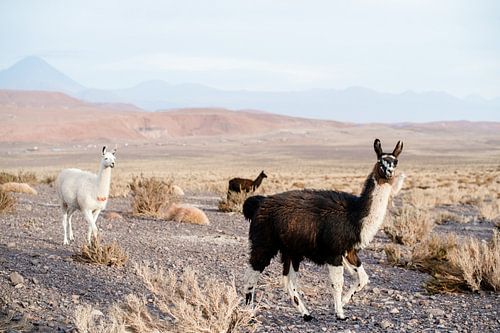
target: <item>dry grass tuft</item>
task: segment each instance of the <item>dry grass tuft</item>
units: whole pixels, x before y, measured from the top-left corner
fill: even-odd
[[[152,313],[145,300],[134,295],[129,295],[122,304],[111,306],[107,317],[90,306],[78,308],[75,312],[75,325],[79,332],[85,333],[138,332],[150,333],[165,332],[190,332],[194,333],[211,332],[254,332],[257,327],[252,311],[241,306],[242,300],[237,293],[234,283],[227,285],[210,278],[203,283],[199,282],[196,272],[188,268],[179,279],[174,272],[161,269],[155,270],[144,266],[136,267],[138,274],[152,293],[155,300],[154,305],[160,313],[157,315]]]
[[[439,235],[433,235],[415,246],[411,251],[411,255],[407,255],[401,247],[393,244],[388,245],[384,248],[389,263],[398,266],[404,266],[430,274],[432,278],[424,286],[430,293],[447,292],[489,290],[500,291],[500,236],[496,230],[491,241],[486,242],[470,237],[460,241],[455,234]]]
[[[422,208],[430,208],[435,206],[437,202],[436,197],[432,192],[434,191],[427,189],[423,189],[415,188],[408,191],[404,196],[404,201],[415,207]]]
[[[131,190],[131,187],[127,183],[115,181],[116,182],[111,182],[110,187],[110,191],[109,195],[111,198],[115,198],[122,197],[122,198],[127,197]]]
[[[32,172],[28,172],[20,171],[16,174],[7,173],[2,171],[1,173],[0,171],[0,184],[2,184],[12,182],[21,183],[36,184],[38,180],[37,179],[36,174]]]
[[[429,235],[433,228],[434,224],[429,213],[425,210],[408,205],[403,205],[403,207],[394,211],[389,223],[384,227],[384,231],[391,240],[399,244],[408,245],[412,245],[425,238]]]
[[[450,233],[445,236],[434,234],[430,237],[415,246],[412,251],[411,264],[413,267],[421,271],[432,274],[435,272],[440,270],[440,266],[448,261],[448,256],[451,251],[457,247],[458,240],[455,234]]]
[[[101,245],[99,237],[93,237],[90,244],[84,244],[81,249],[81,252],[73,255],[75,260],[86,263],[96,264],[110,266],[115,266],[119,267],[124,265],[128,259],[128,256],[122,248],[115,242],[109,244]]]
[[[172,194],[173,194],[179,197],[184,196],[185,194],[181,187],[180,187],[177,185],[172,185]]]
[[[221,199],[219,202],[218,207],[219,211],[224,212],[237,212],[241,213],[242,211],[243,204],[244,202],[250,194],[243,192],[238,193],[236,192],[229,191],[226,199]]]
[[[477,291],[481,289],[499,291],[500,289],[500,236],[496,230],[492,239],[489,243],[473,238],[469,238],[460,246],[450,253],[449,258],[450,262],[460,270],[461,274],[468,286],[473,291]]]
[[[0,311],[0,332],[30,332],[33,330],[33,326],[27,321],[25,316],[19,317],[15,316],[14,312],[10,311],[6,313]]]
[[[464,215],[460,215],[456,213],[450,212],[440,212],[435,218],[435,223],[441,225],[441,224],[445,224],[450,222],[454,222],[463,224],[468,222],[468,218]]]
[[[145,178],[142,176],[134,176],[131,183],[129,185],[133,196],[132,207],[132,214],[139,216],[146,216],[160,218],[162,214],[171,204],[176,202],[178,198],[173,194],[171,181],[165,181],[154,178]]]
[[[193,206],[187,205],[180,205],[173,203],[168,209],[164,215],[164,219],[180,222],[202,225],[206,225],[210,224],[208,218],[204,212],[198,208]]]
[[[500,200],[492,200],[494,201],[487,202],[483,201],[478,204],[478,206],[480,214],[480,219],[490,221],[495,221],[499,219],[500,219]]]
[[[49,175],[47,176],[46,176],[40,180],[40,183],[49,185],[53,186],[52,185],[55,181],[56,180],[56,176],[54,175]]]
[[[8,182],[0,185],[0,189],[1,189],[5,192],[26,193],[26,194],[37,195],[37,191],[30,186],[29,184],[25,183]]]
[[[404,266],[404,264],[403,255],[401,250],[401,246],[395,244],[389,243],[391,244],[387,244],[384,248],[384,251],[386,255],[389,264],[393,265],[394,266]]]
[[[141,276],[149,290],[154,293],[158,300],[157,306],[160,310],[174,319],[175,332],[226,332],[253,331],[256,324],[251,324],[253,317],[252,311],[241,307],[242,300],[238,294],[234,283],[227,285],[219,282],[212,278],[207,279],[204,284],[200,284],[196,272],[192,269],[187,269],[179,279],[173,271],[154,270],[143,266],[137,268],[139,276]]]
[[[0,188],[0,213],[4,213],[9,212],[14,210],[15,205],[16,201],[14,197],[12,197],[9,193],[5,192]]]

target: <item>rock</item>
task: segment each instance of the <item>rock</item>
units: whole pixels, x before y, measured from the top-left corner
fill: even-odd
[[[380,289],[378,287],[374,287],[372,290],[374,294],[380,294]]]
[[[418,319],[413,319],[409,320],[407,324],[409,325],[407,326],[414,326],[418,325]]]
[[[379,323],[379,325],[380,327],[385,330],[386,329],[392,326],[393,325],[391,321],[385,319],[383,320]]]
[[[391,314],[398,314],[400,311],[396,308],[394,308],[389,311]]]
[[[7,248],[13,248],[17,245],[16,244],[15,242],[10,242],[6,244],[7,246]]]
[[[24,283],[24,279],[22,275],[21,276],[18,272],[14,272],[10,274],[10,280],[12,284],[12,285],[16,286]]]
[[[428,312],[428,313],[436,317],[439,316],[443,316],[445,315],[445,311],[441,309],[437,308],[432,308],[426,311]]]

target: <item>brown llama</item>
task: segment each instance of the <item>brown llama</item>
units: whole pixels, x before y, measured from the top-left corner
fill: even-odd
[[[263,172],[265,171],[261,171],[261,172],[257,177],[255,180],[246,179],[242,178],[234,178],[229,181],[228,194],[229,197],[229,192],[234,192],[238,193],[243,192],[249,193],[247,192],[254,192],[261,184],[264,178],[267,178],[267,175]]]
[[[390,196],[393,191],[393,183],[398,183],[394,177],[399,155],[403,148],[403,142],[398,142],[392,153],[383,153],[380,141],[376,139],[373,145],[378,159],[364,183],[362,193],[358,196],[344,192],[321,190],[296,190],[268,196],[254,196],[247,199],[243,207],[244,216],[250,220],[249,238],[250,248],[249,264],[244,279],[244,290],[247,304],[253,304],[255,290],[259,276],[270,263],[272,258],[280,252],[283,265],[284,289],[288,292],[293,303],[306,321],[312,319],[297,285],[297,275],[301,261],[306,258],[319,265],[327,264],[333,295],[336,317],[342,320],[346,318],[343,311],[343,305],[347,303],[353,294],[361,290],[368,282],[368,277],[356,252],[367,246],[374,237],[384,220]],[[342,298],[342,291],[344,282],[343,265],[356,278],[347,293]]]

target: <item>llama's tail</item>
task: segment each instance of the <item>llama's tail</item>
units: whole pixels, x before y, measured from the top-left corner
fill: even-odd
[[[243,214],[247,220],[252,220],[259,208],[265,197],[260,195],[256,195],[258,196],[252,196],[246,199],[243,205]]]

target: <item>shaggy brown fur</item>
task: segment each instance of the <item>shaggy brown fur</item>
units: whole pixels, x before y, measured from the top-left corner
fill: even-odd
[[[327,264],[332,267],[342,267],[344,257],[356,270],[361,264],[356,251],[365,247],[372,239],[383,221],[389,198],[393,190],[395,170],[398,163],[397,159],[403,148],[403,143],[399,141],[392,153],[383,153],[380,140],[376,139],[374,143],[374,149],[377,155],[377,161],[365,182],[360,196],[344,192],[320,190],[296,190],[268,196],[254,196],[247,199],[243,207],[244,216],[250,221],[249,238],[250,246],[249,273],[246,278],[246,302],[252,304],[258,275],[252,272],[262,273],[272,260],[280,251],[283,265],[283,275],[287,278],[291,265],[298,272],[300,262],[306,258],[319,265]],[[312,318],[300,301],[294,297],[294,304],[300,308],[305,321]],[[341,305],[336,311],[339,318],[344,319]],[[339,281],[332,281],[332,287]],[[342,287],[343,279],[340,284],[340,292]],[[337,304],[341,304],[338,297]]]

